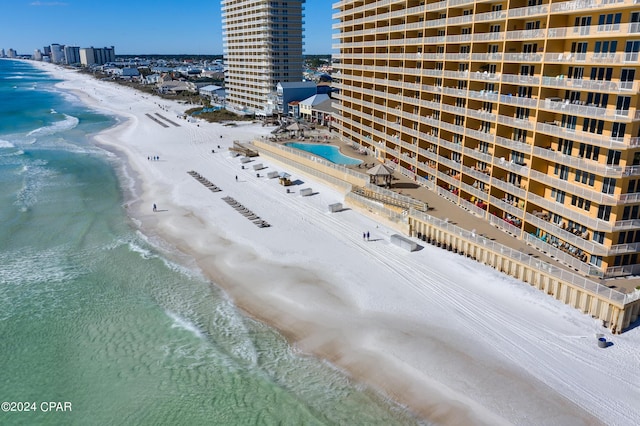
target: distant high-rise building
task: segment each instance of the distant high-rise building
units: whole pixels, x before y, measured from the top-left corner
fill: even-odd
[[[227,105],[233,109],[270,114],[269,105],[273,105],[269,98],[276,92],[278,82],[294,82],[303,80],[303,0],[291,0],[283,2],[276,2],[268,0],[222,0],[223,33],[225,64],[226,68],[225,83],[227,94]]]
[[[49,46],[44,46],[43,49],[43,56],[51,56],[51,47]]]
[[[583,274],[610,277],[640,273],[640,86],[635,77],[640,75],[640,41],[635,39],[640,27],[640,12],[632,7],[635,1],[516,1],[506,2],[406,0],[396,1],[343,0],[335,4],[340,52],[337,56],[339,116],[336,126],[342,139],[369,149],[379,160],[393,164],[397,171],[526,241]]]
[[[11,47],[8,51],[8,55],[7,53],[8,58],[16,58],[17,56],[17,52],[12,48]]]
[[[85,66],[98,65],[103,65],[106,63],[115,61],[115,50],[113,46],[109,47],[101,48],[83,48],[79,49],[80,63]]]
[[[2,49],[0,49],[0,57],[2,58],[6,57],[6,54],[4,48]]]
[[[41,61],[43,60],[43,56],[41,51],[39,50],[41,49],[35,49],[32,59],[36,61]]]
[[[51,54],[50,55],[52,64],[53,63],[58,64],[63,63],[65,59],[64,55],[63,46],[59,44],[51,44],[50,49]]]
[[[64,49],[65,62],[70,65],[77,64],[81,63],[80,58],[80,48],[77,46],[65,46]]]
[[[94,52],[94,50],[91,46],[91,48],[80,48],[79,51],[80,57],[80,61],[83,66],[89,66],[94,65],[96,64]]]

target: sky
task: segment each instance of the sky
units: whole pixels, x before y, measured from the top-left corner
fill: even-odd
[[[14,48],[19,54],[33,54],[34,50],[54,43],[84,47],[96,47],[115,46],[115,54],[222,54],[222,28],[220,0],[190,0],[186,2],[171,0],[62,0],[58,1],[40,0],[0,0],[0,49]],[[331,54],[332,37],[332,0],[305,0],[305,54]]]

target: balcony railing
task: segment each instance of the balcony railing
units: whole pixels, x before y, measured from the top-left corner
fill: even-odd
[[[633,243],[629,244],[619,244],[611,246],[608,252],[609,255],[616,255],[628,253],[639,252],[640,250],[640,243]]]
[[[533,193],[529,192],[527,197],[528,201],[540,207],[545,210],[556,213],[566,219],[571,220],[595,231],[611,232],[613,228],[612,224],[583,214],[576,210],[569,209],[563,205],[551,200],[544,198]]]
[[[555,101],[549,98],[539,103],[539,108],[564,114],[580,115],[621,121],[625,118],[629,119],[629,110],[615,110],[593,106],[581,105],[574,103],[570,103],[569,100],[563,101]]]
[[[520,219],[524,219],[524,211],[520,208],[519,208],[500,199],[491,195],[489,198],[489,202],[493,205],[499,208],[503,211],[508,213],[512,216],[514,216]],[[524,201],[521,202],[524,203]]]
[[[602,147],[616,149],[624,149],[631,144],[631,139],[627,140],[623,138],[614,138],[610,136],[593,134],[587,132],[577,131],[573,129],[562,127],[554,123],[536,123],[536,131],[555,136],[580,142],[584,142]]]
[[[631,220],[626,220],[616,221],[614,225],[614,231],[631,230],[640,228],[640,219],[629,219]]]
[[[522,187],[522,185],[513,184],[513,183],[499,179],[493,176],[490,181],[491,185],[499,189],[508,193],[516,196],[524,200],[526,197],[527,193]]]
[[[516,262],[524,264],[533,269],[544,271],[561,280],[603,298],[619,303],[629,303],[639,298],[640,294],[625,294],[564,269],[548,263],[526,253],[500,244],[474,232],[459,227],[446,221],[412,209],[409,214],[418,220],[438,227],[452,234],[458,235],[479,246],[503,255]],[[524,234],[525,240],[545,251],[555,254],[553,247],[528,234]],[[581,265],[587,265],[582,269],[576,268],[587,274],[603,274],[597,268],[578,261]],[[564,257],[564,252],[557,250],[559,259]],[[569,256],[569,262],[578,260]]]
[[[596,274],[601,275],[602,271],[588,264],[583,262],[567,253],[543,241],[532,235],[525,233],[524,238],[527,242],[553,258],[570,267],[586,275],[592,275]]]
[[[622,82],[598,80],[572,79],[560,75],[555,77],[542,77],[542,86],[555,87],[571,90],[569,89],[590,90],[609,92],[623,92],[627,91],[632,92],[638,92],[639,88],[638,81],[628,82]]]
[[[521,237],[522,229],[517,227],[506,221],[490,213],[489,218],[489,223],[490,223],[504,230],[509,233],[518,238]]]

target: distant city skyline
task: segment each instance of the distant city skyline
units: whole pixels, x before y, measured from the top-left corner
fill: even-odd
[[[122,0],[101,1],[90,0],[37,1],[31,0],[0,0],[4,18],[0,30],[0,48],[16,50],[19,55],[31,55],[37,50],[54,43],[84,47],[95,47],[114,46],[117,55],[152,54],[191,54],[214,55],[223,54],[221,5],[219,0],[193,0],[186,4],[165,0],[138,0],[134,2]],[[307,0],[305,4],[305,54],[331,54],[332,14],[331,1],[321,0]]]

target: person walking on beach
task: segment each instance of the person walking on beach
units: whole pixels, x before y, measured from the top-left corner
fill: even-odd
[[[157,212],[157,207],[155,203],[153,205],[153,212]]]
[[[238,180],[238,178],[236,174],[235,179],[237,182]]]
[[[370,239],[370,235],[368,231],[367,230],[366,237],[367,241],[371,240]]]
[[[363,232],[363,240],[367,239],[366,238],[366,232]]]

